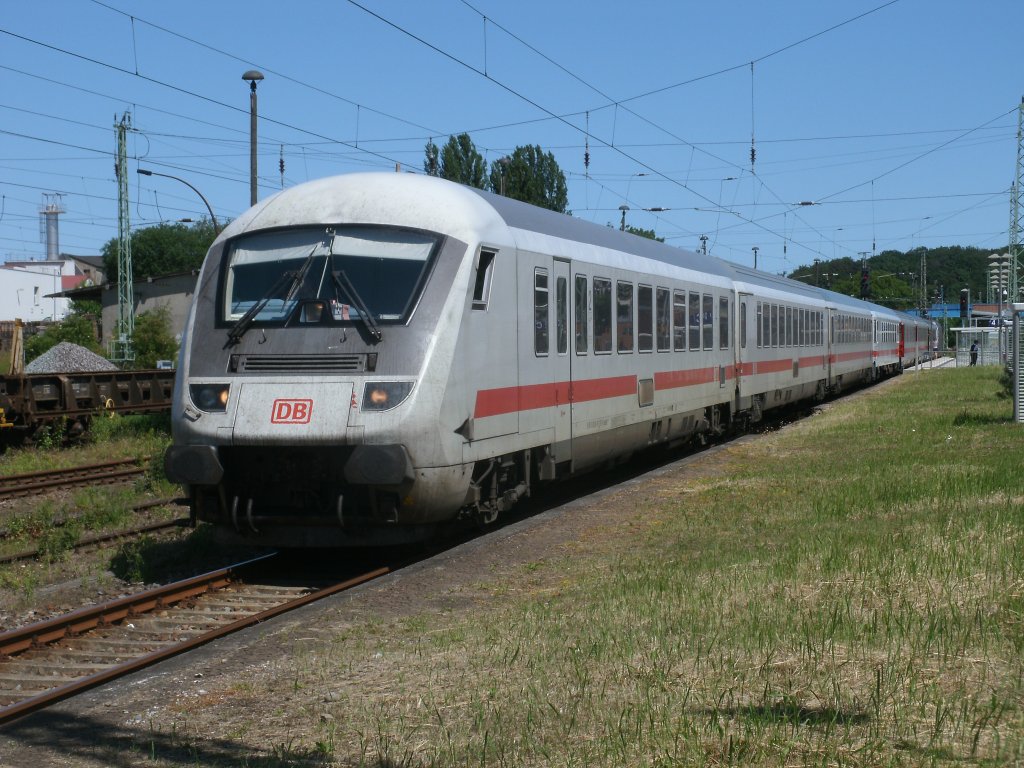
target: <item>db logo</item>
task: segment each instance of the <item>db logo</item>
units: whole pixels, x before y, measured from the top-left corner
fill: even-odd
[[[277,399],[273,401],[271,422],[275,424],[306,424],[310,422],[313,401],[309,399]]]

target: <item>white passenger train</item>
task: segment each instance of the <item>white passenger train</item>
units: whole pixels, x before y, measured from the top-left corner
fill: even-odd
[[[489,522],[540,484],[604,465],[651,446],[676,444],[757,421],[771,408],[893,374],[929,354],[931,324],[903,313],[434,178],[408,174],[354,174],[301,184],[262,201],[224,229],[205,260],[184,334],[174,396],[174,442],[164,458],[168,477],[188,487],[194,518],[233,528],[256,542],[294,546],[381,545],[423,538],[439,523],[467,514]]]

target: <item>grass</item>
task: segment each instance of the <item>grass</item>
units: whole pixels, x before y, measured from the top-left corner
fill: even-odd
[[[61,427],[45,428],[36,438],[37,445],[32,447],[12,448],[0,454],[0,475],[10,475],[42,470],[62,468],[117,459],[145,456],[162,459],[163,452],[170,440],[170,417],[167,413],[150,415],[115,415],[111,417],[99,415],[91,419],[89,430],[84,437],[70,444],[65,441]],[[162,469],[158,472],[162,478]]]
[[[182,738],[204,762],[204,733],[234,733],[236,758],[213,760],[224,765],[464,766],[1001,765],[1024,762],[1024,479],[1019,467],[1024,438],[992,370],[975,368],[911,374],[762,439],[728,447],[726,465],[692,477],[678,471],[650,477],[637,498],[621,491],[608,502],[621,507],[558,554],[480,574],[471,586],[450,586],[460,608],[437,610],[435,604],[402,619],[348,618],[332,638],[298,628],[290,653],[185,706],[169,707],[154,726],[159,733],[196,734]],[[157,766],[172,753],[150,755]]]
[[[162,464],[163,452],[170,439],[168,416],[102,416],[94,419],[87,438],[68,446],[59,440],[41,441],[36,447],[11,449],[0,456],[0,473],[6,475],[87,464],[122,458],[151,457],[145,475],[129,485],[90,487],[68,494],[59,494],[49,497],[12,500],[7,503],[0,517],[0,527],[6,532],[0,547],[0,555],[38,549],[41,557],[29,567],[16,563],[0,567],[0,588],[17,597],[12,604],[18,607],[32,602],[39,587],[61,570],[53,565],[67,562],[74,546],[85,535],[129,527],[137,522],[138,515],[131,509],[135,503],[156,498],[168,498],[180,495],[180,488],[165,479]],[[150,550],[133,553],[135,566],[124,571],[134,575],[155,570],[146,563],[145,556]],[[178,516],[179,511],[171,510],[156,514]],[[115,558],[115,566],[125,561],[125,557]]]
[[[506,595],[489,609],[451,618],[424,615],[295,660],[289,690],[331,695],[332,730],[311,726],[310,745],[330,743],[333,758],[345,765],[864,765],[1008,764],[1024,760],[1024,474],[1019,470],[1024,431],[1010,422],[1012,405],[998,397],[994,372],[963,369],[905,376],[897,385],[856,398],[753,444],[732,447],[729,471],[686,487],[659,487],[660,502],[628,530],[640,538],[576,559],[525,568],[538,587],[526,599]],[[375,647],[373,695],[339,682]],[[300,705],[287,722],[302,725]]]

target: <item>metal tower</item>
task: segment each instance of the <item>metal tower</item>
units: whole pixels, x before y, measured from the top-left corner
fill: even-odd
[[[111,340],[111,359],[123,366],[132,362],[135,357],[132,341],[134,330],[134,308],[128,189],[126,135],[131,126],[131,115],[126,111],[116,125],[118,153],[115,168],[118,184],[119,213],[118,218],[118,318],[115,337]]]
[[[1022,208],[1024,201],[1024,96],[1018,108],[1017,150],[1015,175],[1011,189],[1011,203],[1009,237],[1009,257],[1010,263],[1009,286],[1009,302],[1020,302],[1023,298],[1018,294],[1021,240],[1023,224],[1021,220]]]

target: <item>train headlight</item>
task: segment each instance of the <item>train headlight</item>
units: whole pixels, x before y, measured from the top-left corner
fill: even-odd
[[[191,384],[189,389],[192,402],[200,409],[207,412],[224,412],[227,406],[229,391],[229,384]]]
[[[361,411],[386,411],[398,406],[407,398],[413,386],[413,382],[366,382],[364,389]]]

